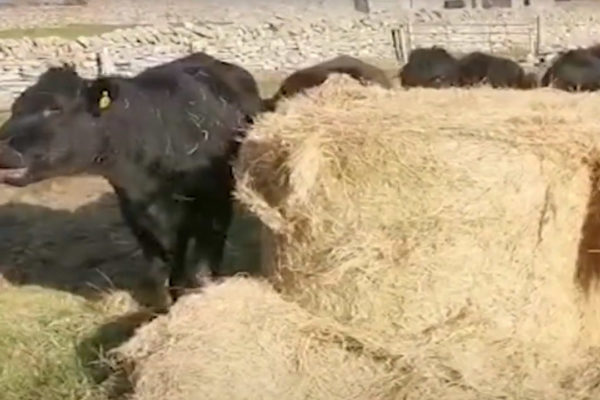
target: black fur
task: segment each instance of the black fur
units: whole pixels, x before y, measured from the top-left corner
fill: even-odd
[[[421,87],[438,88],[456,86],[459,84],[458,61],[444,49],[440,47],[433,46],[429,48],[418,48],[411,51],[408,61],[401,69],[399,73],[400,80],[403,87]]]
[[[541,86],[550,86],[567,91],[594,91],[600,89],[600,60],[591,49],[579,48],[566,51],[557,57],[552,64],[546,71],[541,81]]]
[[[264,101],[264,111],[273,111],[276,107],[277,102],[283,98],[289,98],[310,88],[318,86],[327,80],[330,74],[335,73],[346,74],[350,76],[354,79],[364,84],[371,83],[375,83],[385,88],[391,88],[391,83],[382,70],[359,59],[345,55],[341,55],[327,61],[296,71],[289,75],[281,84],[278,90],[271,98]]]
[[[262,108],[262,101],[256,80],[251,73],[239,65],[219,60],[203,52],[197,52],[168,63],[162,64],[147,70],[146,73],[151,73],[157,70],[164,70],[173,68],[181,70],[210,86],[228,101],[236,103],[247,116],[249,120],[253,120]]]
[[[507,58],[501,57],[480,52],[472,52],[459,60],[459,76],[460,86],[471,86],[481,84],[488,84],[495,88],[518,88],[525,89],[535,87],[535,79],[533,75],[525,73],[522,67],[514,61]]]

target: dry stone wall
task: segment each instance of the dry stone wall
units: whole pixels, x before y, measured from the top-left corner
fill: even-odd
[[[320,19],[295,21],[282,18],[273,18],[252,24],[226,23],[187,23],[175,26],[143,26],[117,30],[94,37],[81,37],[74,40],[55,38],[19,39],[0,40],[0,105],[10,102],[24,87],[32,82],[47,66],[64,62],[73,62],[83,76],[94,76],[97,72],[96,53],[106,48],[114,65],[114,72],[130,76],[149,66],[181,56],[193,51],[205,51],[221,59],[238,63],[251,70],[288,71],[342,53],[354,54],[360,57],[394,59],[394,53],[389,32],[380,21],[368,18],[349,20],[337,23]]]
[[[395,59],[390,30],[402,22],[443,22],[449,25],[462,22],[483,21],[531,21],[538,15],[542,18],[542,50],[549,50],[589,44],[600,35],[600,11],[599,10],[472,10],[444,11],[419,9],[410,11],[402,10],[381,10],[368,15],[350,12],[322,14],[307,11],[294,13],[254,13],[211,16],[211,20],[190,14],[187,21],[169,21],[119,29],[98,36],[82,37],[71,40],[56,37],[9,39],[0,40],[0,107],[5,109],[24,87],[32,83],[47,66],[66,61],[74,63],[82,75],[90,77],[97,75],[96,53],[105,49],[110,55],[116,74],[132,75],[149,66],[173,59],[193,51],[205,51],[224,60],[238,63],[253,71],[265,70],[287,72],[344,53],[368,59],[391,60]],[[444,44],[444,32],[439,32],[437,36],[430,37],[428,41]],[[508,37],[498,41],[501,45],[515,46]],[[461,52],[460,44],[454,43],[449,50]]]

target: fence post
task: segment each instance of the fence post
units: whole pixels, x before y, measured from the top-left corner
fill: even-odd
[[[367,15],[370,11],[369,0],[353,0],[355,10],[360,12],[367,13]]]
[[[412,26],[412,20],[411,16],[409,16],[407,25],[406,40],[406,45],[405,49],[406,51],[405,55],[406,59],[408,57],[407,53],[411,53],[413,44],[412,41],[412,37],[413,33]]]
[[[541,52],[542,31],[542,26],[541,19],[540,15],[536,15],[536,34],[535,53],[536,58]]]
[[[398,62],[401,62],[401,60],[399,34],[399,30],[397,29],[392,29],[391,32],[392,40],[392,44],[394,48],[395,57]]]
[[[407,49],[406,40],[404,29],[404,24],[400,29],[399,34],[400,32],[400,42],[402,57],[402,63],[406,63],[408,59]]]
[[[487,37],[489,52],[492,53],[493,53],[493,45],[494,47],[492,32],[493,29],[489,26],[491,25],[487,25],[486,28]]]
[[[113,63],[107,48],[103,47],[100,52],[96,52],[97,75],[100,76],[105,75],[103,76],[114,74],[116,69],[114,63]]]

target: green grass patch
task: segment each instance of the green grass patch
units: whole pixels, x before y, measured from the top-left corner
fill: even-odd
[[[62,292],[34,287],[19,287],[0,287],[0,393],[3,400],[97,400],[106,398],[83,364],[81,356],[81,343],[96,333],[97,328],[101,326],[109,317],[123,312],[124,306],[115,304],[111,305],[89,302],[79,297]]]
[[[47,27],[19,29],[0,30],[0,39],[19,39],[24,37],[35,38],[55,36],[67,39],[75,39],[80,36],[96,36],[122,28],[132,27],[132,25],[99,25],[93,24],[70,24],[65,26],[55,27]]]

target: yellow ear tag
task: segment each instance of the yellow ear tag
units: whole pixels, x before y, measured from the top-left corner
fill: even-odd
[[[105,109],[109,107],[111,103],[111,100],[109,96],[107,91],[103,91],[102,94],[102,96],[99,101],[99,108],[101,109]]]

